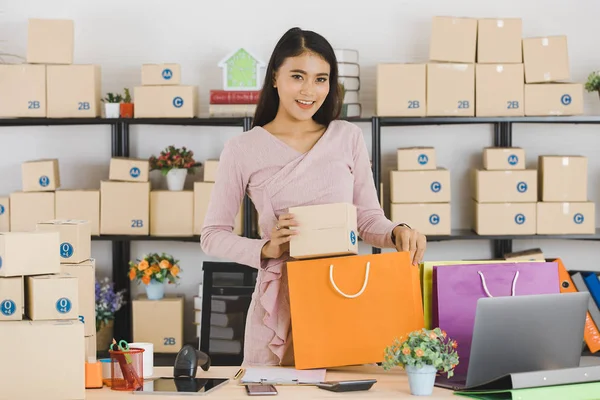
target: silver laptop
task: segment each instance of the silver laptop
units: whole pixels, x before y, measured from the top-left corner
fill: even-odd
[[[590,296],[587,292],[482,298],[478,300],[469,363],[466,376],[454,376],[448,380],[445,376],[437,376],[436,386],[457,390],[463,390],[489,382],[511,373],[561,369],[579,367],[582,350],[585,322]]]

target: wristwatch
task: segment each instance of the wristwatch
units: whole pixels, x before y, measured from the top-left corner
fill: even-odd
[[[396,239],[394,234],[394,230],[392,230],[391,235],[391,239],[394,244],[395,244],[395,239]],[[396,227],[398,226],[402,226],[406,227],[410,229],[412,229],[409,225],[405,223],[400,223],[402,224],[398,224]],[[395,229],[395,227],[393,228]]]

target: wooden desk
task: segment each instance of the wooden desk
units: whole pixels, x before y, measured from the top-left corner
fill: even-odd
[[[389,399],[412,399],[417,398],[410,394],[408,380],[404,371],[400,370],[385,371],[381,368],[374,366],[363,366],[361,367],[347,367],[327,370],[326,380],[344,380],[374,378],[378,381],[370,390],[350,393],[334,393],[312,386],[276,386],[279,394],[273,399],[304,399],[359,398],[384,400]],[[109,399],[135,400],[140,399],[157,400],[189,399],[195,397],[185,396],[133,395],[129,392],[118,392],[105,387],[101,389],[90,389],[86,391],[86,399]],[[210,399],[247,400],[253,398],[246,395],[245,388],[232,379],[229,383],[202,397]],[[199,370],[198,377],[225,377],[232,378],[240,367],[223,367],[215,366],[207,372]],[[452,391],[438,388],[434,388],[433,395],[427,398],[433,400],[455,398]],[[169,367],[154,367],[154,376],[172,376],[173,369]]]

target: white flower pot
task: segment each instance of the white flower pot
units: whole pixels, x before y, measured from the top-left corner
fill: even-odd
[[[406,365],[406,370],[408,377],[411,394],[417,396],[428,396],[432,395],[437,370],[433,365],[426,365],[420,368]]]
[[[108,118],[119,118],[120,114],[120,103],[105,103],[105,117]]]
[[[165,293],[165,282],[161,283],[157,281],[153,280],[151,280],[150,284],[149,284],[145,286],[147,297],[150,300],[159,300],[163,298]]]
[[[179,191],[183,190],[188,171],[187,169],[172,168],[166,175],[167,181],[168,190],[173,191]]]

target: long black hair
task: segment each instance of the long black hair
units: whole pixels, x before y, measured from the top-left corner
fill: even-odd
[[[310,52],[320,55],[330,66],[329,83],[331,88],[325,100],[312,119],[321,125],[328,126],[331,121],[339,117],[341,110],[341,88],[338,82],[338,74],[337,61],[334,50],[328,41],[322,36],[312,31],[304,30],[296,27],[287,31],[281,38],[276,45],[270,59],[253,121],[253,126],[263,126],[275,119],[279,106],[279,96],[277,90],[273,85],[274,76],[286,58],[298,56],[306,52]]]

